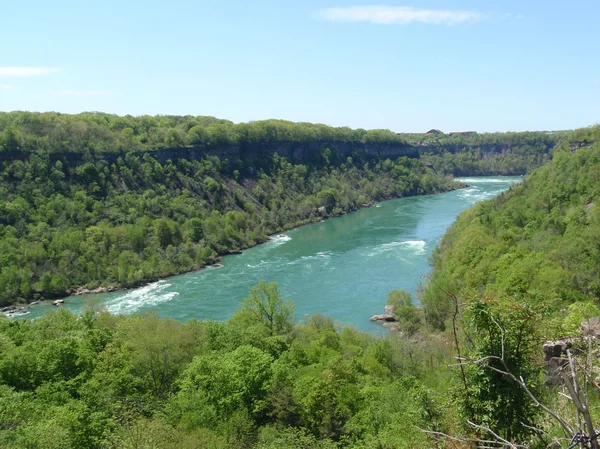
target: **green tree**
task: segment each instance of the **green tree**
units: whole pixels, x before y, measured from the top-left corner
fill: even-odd
[[[460,409],[464,417],[478,424],[487,426],[509,441],[524,443],[533,435],[540,409],[527,392],[513,379],[520,379],[527,384],[529,391],[540,398],[540,369],[533,361],[533,351],[539,351],[536,323],[541,315],[531,306],[507,300],[500,303],[482,300],[474,300],[465,312],[466,331],[472,344],[468,359],[474,362],[465,364],[464,379],[467,390],[458,393]]]
[[[388,293],[387,300],[388,304],[392,306],[393,313],[395,314],[401,330],[411,335],[418,331],[422,323],[422,312],[413,303],[412,296],[407,292],[403,290],[394,290]]]
[[[165,219],[160,219],[155,222],[154,231],[159,243],[162,248],[165,248],[170,245],[174,244],[174,232],[172,224],[169,220]]]
[[[275,282],[269,283],[261,281],[256,285],[251,287],[249,296],[241,302],[242,312],[247,314],[257,323],[264,325],[268,330],[271,335],[283,335],[289,333],[293,325],[294,321],[293,317],[294,307],[293,302],[282,298],[278,287]]]
[[[204,234],[203,230],[202,221],[198,218],[193,218],[188,220],[185,225],[188,231],[190,239],[194,242],[198,242],[202,239]]]

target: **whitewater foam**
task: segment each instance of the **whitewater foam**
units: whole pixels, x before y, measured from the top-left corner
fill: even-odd
[[[292,240],[292,238],[287,235],[283,234],[279,234],[279,235],[270,236],[269,238],[271,243],[275,244],[280,245]]]
[[[246,264],[247,267],[253,269],[258,268],[262,268],[268,265],[270,265],[276,262],[276,260],[269,261],[261,260],[260,262],[254,265],[250,264]]]
[[[456,178],[457,181],[467,183],[467,184],[472,183],[482,184],[483,183],[497,183],[506,184],[507,181],[511,181],[504,178],[487,178],[483,179],[479,178],[470,178],[466,177],[468,178]],[[512,182],[514,183],[519,182],[516,180]]]
[[[427,245],[425,241],[421,240],[401,241],[385,243],[378,245],[371,251],[363,255],[369,257],[373,257],[385,253],[397,250],[399,249],[403,251],[408,250],[412,251],[416,255],[421,255],[425,254]]]
[[[458,193],[458,197],[465,199],[471,203],[477,203],[481,201],[493,198],[503,191],[505,189],[499,189],[499,190],[483,192],[476,188],[467,188],[469,189],[462,190]]]
[[[141,288],[129,291],[123,295],[120,295],[107,301],[106,306],[109,312],[115,314],[131,314],[143,307],[155,306],[161,303],[169,301],[180,293],[176,292],[164,291],[173,285],[164,280],[157,281]]]
[[[327,260],[331,258],[332,254],[331,252],[317,252],[316,254],[308,256],[303,256],[299,259],[304,260],[316,260],[325,259]]]

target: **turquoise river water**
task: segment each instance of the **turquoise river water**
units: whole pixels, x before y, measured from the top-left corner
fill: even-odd
[[[404,289],[415,294],[423,275],[431,272],[428,257],[459,213],[482,200],[492,198],[519,181],[520,177],[475,177],[461,179],[471,187],[443,194],[413,197],[386,201],[350,214],[293,230],[240,254],[223,257],[223,267],[214,267],[165,279],[140,288],[112,293],[67,298],[64,306],[77,313],[89,303],[101,304],[112,313],[129,313],[155,310],[162,316],[168,316],[179,320],[200,319],[226,320],[238,309],[240,301],[248,295],[249,287],[261,280],[277,282],[284,297],[294,301],[297,319],[317,312],[329,316],[343,324],[351,324],[363,330],[383,333],[385,329],[369,322],[370,316],[383,312],[387,293],[394,289]],[[52,306],[44,304],[30,307],[29,319],[40,316]]]

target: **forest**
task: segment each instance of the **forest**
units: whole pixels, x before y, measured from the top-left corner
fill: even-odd
[[[175,116],[120,116],[98,113],[76,114],[13,112],[0,114],[0,154],[23,155],[6,159],[0,166],[0,305],[65,296],[78,288],[118,288],[136,286],[173,274],[199,269],[218,260],[221,255],[239,251],[266,240],[270,234],[354,210],[380,200],[413,195],[442,192],[457,187],[450,175],[517,174],[527,173],[549,159],[559,134],[519,133],[421,136],[433,150],[419,158],[374,157],[358,150],[344,155],[335,146],[335,142],[369,142],[420,145],[415,136],[379,130],[366,131],[276,120],[236,124],[211,117]],[[302,163],[269,152],[249,160],[231,160],[206,154],[201,160],[181,158],[160,162],[149,152],[156,149],[248,143],[291,142],[323,142],[323,147]],[[491,156],[476,146],[494,147]],[[77,160],[68,156],[73,153],[83,155]],[[450,152],[449,148],[465,146],[462,150]]]
[[[483,202],[464,212],[448,230],[433,256],[432,282],[444,288],[427,288],[423,297],[426,315],[430,324],[442,328],[451,313],[449,299],[441,290],[460,291],[465,295],[505,298],[537,304],[544,303],[550,312],[557,312],[574,303],[592,303],[600,298],[600,280],[597,269],[600,264],[600,209],[596,206],[600,191],[600,126],[587,130],[590,144],[572,151],[566,141],[556,150],[552,161],[525,177],[524,181],[490,201]]]
[[[432,256],[433,271],[416,298],[403,291],[390,291],[388,301],[399,322],[399,331],[382,338],[334,322],[335,317],[316,315],[295,321],[293,298],[283,298],[275,283],[262,282],[251,288],[235,316],[224,322],[190,320],[184,323],[150,314],[115,316],[91,304],[80,317],[60,308],[35,321],[0,318],[0,446],[10,448],[337,448],[375,449],[503,447],[537,449],[568,446],[575,441],[596,448],[593,431],[600,415],[600,392],[595,385],[598,340],[581,337],[581,322],[599,315],[600,215],[598,205],[600,178],[600,125],[547,138],[557,144],[548,150],[545,142],[522,132],[516,159],[508,152],[497,158],[440,151],[420,158],[369,158],[358,152],[349,157],[327,147],[301,165],[274,154],[254,161],[229,161],[210,156],[192,162],[184,159],[160,163],[145,151],[161,143],[140,142],[140,151],[124,151],[113,165],[95,155],[82,164],[52,158],[51,133],[15,125],[22,112],[0,118],[5,149],[30,152],[24,160],[4,161],[0,175],[0,297],[3,304],[64,295],[78,286],[131,286],[174,273],[201,268],[223,254],[251,246],[284,229],[348,212],[381,199],[443,191],[459,187],[450,175],[454,171],[503,170],[519,165],[527,174],[518,186],[461,214]],[[568,339],[569,375],[549,380],[542,347],[547,340]],[[114,142],[108,123],[119,118],[100,114],[82,114],[107,120],[96,129],[110,130],[89,142]],[[48,115],[68,129],[74,116]],[[479,135],[456,135],[430,139],[480,139]],[[200,126],[239,126],[208,120]],[[112,151],[109,146],[95,146],[93,152]],[[122,118],[131,125],[144,118]]]
[[[462,367],[457,377],[459,388],[463,393],[457,402],[457,407],[467,421],[477,423],[480,429],[494,429],[499,437],[493,440],[504,447],[563,447],[598,447],[596,436],[600,411],[600,392],[597,381],[598,333],[591,319],[600,316],[600,209],[600,125],[575,132],[555,150],[553,160],[525,177],[524,181],[492,200],[483,202],[462,213],[446,233],[432,257],[433,272],[423,288],[420,297],[423,307],[423,319],[428,328],[452,337]],[[543,362],[543,345],[558,341],[562,349]],[[579,445],[575,435],[585,436]]]
[[[34,321],[10,321],[0,316],[0,446],[7,448],[307,448],[401,448],[426,447],[429,439],[414,426],[445,430],[450,423],[443,423],[447,388],[434,390],[431,386],[451,385],[449,372],[434,369],[449,353],[443,348],[427,348],[419,344],[421,358],[409,357],[405,341],[381,338],[347,327],[341,328],[331,319],[318,314],[296,324],[293,319],[293,303],[281,297],[276,284],[261,283],[252,288],[238,312],[227,322],[197,321],[182,323],[153,315],[116,316],[91,308],[79,318],[63,308]]]
[[[266,240],[270,234],[351,211],[380,200],[413,195],[442,192],[459,186],[452,178],[426,167],[422,160],[409,158],[366,160],[359,155],[345,158],[325,148],[311,164],[293,164],[275,153],[250,165],[240,162],[232,165],[213,156],[192,162],[182,159],[161,164],[146,153],[140,156],[130,152],[113,164],[100,160],[72,166],[67,160],[50,163],[47,154],[33,154],[25,161],[16,160],[4,163],[0,172],[0,306],[24,301],[65,296],[78,287],[131,287],[172,275],[201,268],[217,261],[220,255],[236,252]]]

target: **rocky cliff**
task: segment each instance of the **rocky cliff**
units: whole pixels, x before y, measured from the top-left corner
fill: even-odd
[[[451,144],[431,146],[425,145],[414,145],[403,143],[370,143],[339,141],[317,141],[313,142],[280,142],[249,144],[207,145],[178,148],[169,148],[145,151],[140,151],[140,155],[147,152],[162,164],[169,160],[186,159],[191,161],[201,159],[207,155],[217,156],[222,160],[226,159],[232,162],[239,160],[251,160],[274,153],[281,155],[294,162],[309,162],[314,155],[326,148],[336,151],[346,157],[358,152],[373,157],[387,157],[396,158],[402,156],[417,158],[426,153],[436,153],[445,152],[456,153],[463,150],[479,150],[483,157],[497,157],[505,155],[511,151],[511,146],[506,144],[462,145]],[[66,161],[73,165],[78,165],[92,159],[103,159],[110,163],[116,162],[119,157],[125,157],[126,151],[96,153],[63,151],[65,152],[51,152],[49,156],[51,161],[61,160]],[[0,162],[27,159],[32,153],[16,151],[5,151],[0,153]],[[549,146],[545,152],[551,151]]]

